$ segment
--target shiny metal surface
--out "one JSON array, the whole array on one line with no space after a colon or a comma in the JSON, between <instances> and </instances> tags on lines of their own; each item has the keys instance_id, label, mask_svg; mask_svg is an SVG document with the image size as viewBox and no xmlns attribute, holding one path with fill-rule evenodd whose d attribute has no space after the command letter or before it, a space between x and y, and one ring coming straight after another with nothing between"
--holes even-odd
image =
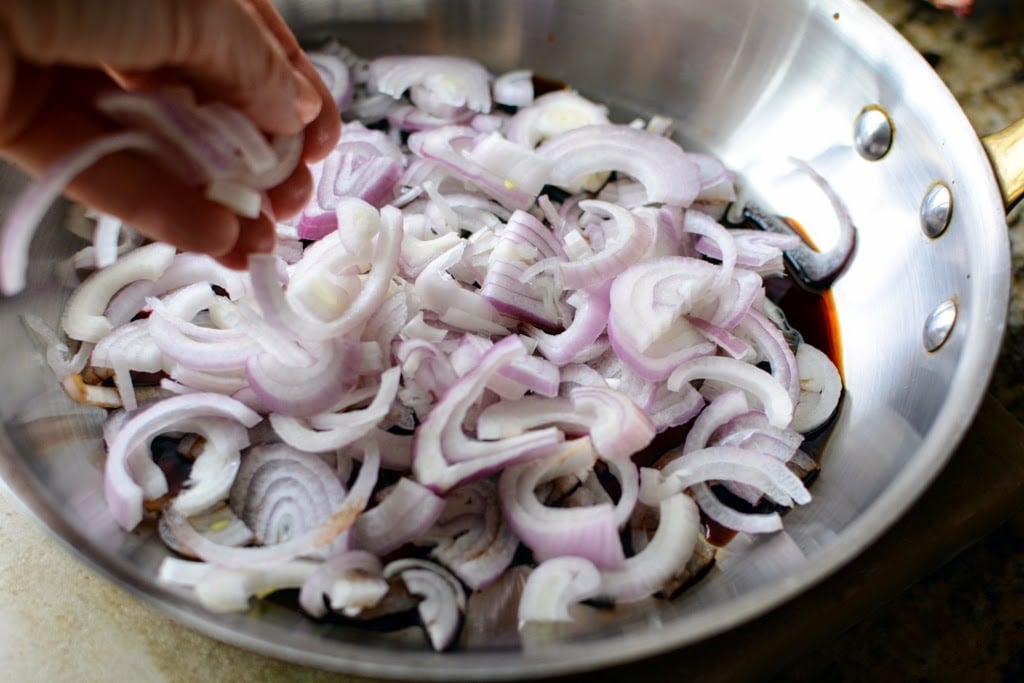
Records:
<instances>
[{"instance_id":1,"label":"shiny metal surface","mask_svg":"<svg viewBox=\"0 0 1024 683\"><path fill-rule=\"evenodd\" d=\"M726 211L726 223L738 228L748 222L765 231L795 236L801 240L799 246L783 251L788 274L809 290L817 292L827 290L833 281L840 276L851 258L856 246L856 230L852 223L845 222L840 226L839 233L827 250L818 250L811 240L785 220L774 214L761 208L763 198L745 197L741 195L737 201L731 204ZM839 205L834 213L846 213L845 207Z\"/></svg>"},{"instance_id":2,"label":"shiny metal surface","mask_svg":"<svg viewBox=\"0 0 1024 683\"><path fill-rule=\"evenodd\" d=\"M885 156L891 147L893 140L894 131L892 122L885 110L877 105L869 105L862 110L857 117L854 127L854 139L858 152L866 159L876 161Z\"/></svg>"},{"instance_id":3,"label":"shiny metal surface","mask_svg":"<svg viewBox=\"0 0 1024 683\"><path fill-rule=\"evenodd\" d=\"M925 350L929 352L935 352L945 343L954 328L958 313L955 299L949 299L940 303L928 316L925 321L922 338Z\"/></svg>"},{"instance_id":4,"label":"shiny metal surface","mask_svg":"<svg viewBox=\"0 0 1024 683\"><path fill-rule=\"evenodd\" d=\"M634 659L700 640L765 612L827 576L878 537L930 483L963 435L983 397L1003 334L1009 291L1009 247L1000 195L980 143L957 104L922 58L876 15L855 0L777 0L694 0L521 2L329 1L280 0L279 6L300 35L312 42L335 34L359 52L445 52L475 55L493 69L529 68L611 103L614 114L669 114L687 147L715 152L780 214L795 217L823 250L836 240L835 214L826 199L777 173L778 164L793 156L806 162L837 191L858 229L857 247L844 275L832 286L847 392L809 505L786 516L786 532L756 541L733 543L710 575L680 599L659 608L624 609L606 621L524 649L515 643L484 642L440 656L413 642L320 624L273 605L241 615L209 615L184 595L155 584L156 568L166 551L150 536L119 533L102 502L99 414L71 405L61 394L18 316L29 310L55 323L66 293L56 283L57 262L73 248L72 240L51 225L34 246L29 292L0 304L0 347L4 351L0 473L7 487L42 522L90 565L187 624L235 645L322 668L419 680L503 679L576 671ZM899 140L878 162L861 157L850 131L853 120L869 104L878 104L889 114ZM920 232L920 200L937 179L957 189L957 209L941 239L931 241ZM957 322L943 344L931 354L922 347L922 324L937 307L951 299L957 303ZM5 170L0 208L10 203L15 183Z\"/></svg>"},{"instance_id":5,"label":"shiny metal surface","mask_svg":"<svg viewBox=\"0 0 1024 683\"><path fill-rule=\"evenodd\" d=\"M945 183L937 182L930 187L926 193L922 202L920 214L922 230L926 236L934 239L941 235L947 228L951 219L954 204L951 191Z\"/></svg>"}]
</instances>

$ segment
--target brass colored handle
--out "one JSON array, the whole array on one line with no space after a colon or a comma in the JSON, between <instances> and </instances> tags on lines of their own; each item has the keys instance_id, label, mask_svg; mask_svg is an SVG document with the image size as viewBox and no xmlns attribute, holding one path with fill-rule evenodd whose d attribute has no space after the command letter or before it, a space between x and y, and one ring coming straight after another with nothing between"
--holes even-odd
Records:
<instances>
[{"instance_id":1,"label":"brass colored handle","mask_svg":"<svg viewBox=\"0 0 1024 683\"><path fill-rule=\"evenodd\" d=\"M1001 188L1005 205L1008 211L1024 196L1024 119L1020 119L1002 130L981 138L989 156Z\"/></svg>"}]
</instances>

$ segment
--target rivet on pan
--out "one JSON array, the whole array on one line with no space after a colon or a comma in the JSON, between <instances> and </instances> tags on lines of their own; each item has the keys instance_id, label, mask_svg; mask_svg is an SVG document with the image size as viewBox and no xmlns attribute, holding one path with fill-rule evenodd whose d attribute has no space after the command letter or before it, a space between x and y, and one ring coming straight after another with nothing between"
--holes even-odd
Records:
<instances>
[{"instance_id":1,"label":"rivet on pan","mask_svg":"<svg viewBox=\"0 0 1024 683\"><path fill-rule=\"evenodd\" d=\"M946 184L940 181L933 184L926 193L921 205L920 216L922 230L930 238L936 238L944 232L950 223L953 207L953 198L950 190Z\"/></svg>"},{"instance_id":2,"label":"rivet on pan","mask_svg":"<svg viewBox=\"0 0 1024 683\"><path fill-rule=\"evenodd\" d=\"M957 307L954 299L949 299L939 304L926 319L923 332L923 343L926 351L931 352L937 351L947 340L954 326L957 316Z\"/></svg>"},{"instance_id":3,"label":"rivet on pan","mask_svg":"<svg viewBox=\"0 0 1024 683\"><path fill-rule=\"evenodd\" d=\"M887 154L892 145L894 130L893 123L886 111L877 105L868 105L861 110L855 122L854 133L854 142L859 153L865 158L872 161L879 160Z\"/></svg>"}]
</instances>

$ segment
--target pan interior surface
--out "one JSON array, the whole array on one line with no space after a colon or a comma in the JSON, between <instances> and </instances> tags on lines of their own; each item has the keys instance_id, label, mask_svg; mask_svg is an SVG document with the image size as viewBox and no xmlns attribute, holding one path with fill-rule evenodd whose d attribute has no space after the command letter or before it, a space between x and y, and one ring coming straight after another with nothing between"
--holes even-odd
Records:
<instances>
[{"instance_id":1,"label":"pan interior surface","mask_svg":"<svg viewBox=\"0 0 1024 683\"><path fill-rule=\"evenodd\" d=\"M774 211L795 218L822 249L835 239L835 211L808 174L793 173L792 158L808 164L837 193L858 231L854 258L832 289L846 391L809 504L787 515L784 533L731 544L709 576L671 603L633 608L535 647L490 642L437 656L416 642L319 623L273 605L241 615L212 615L189 598L155 583L156 569L167 552L154 536L122 534L107 512L102 493L101 414L69 403L19 319L29 311L55 325L68 292L54 284L57 264L75 249L60 227L62 210L55 208L33 249L29 292L0 303L0 343L5 352L0 405L5 425L0 473L14 496L84 560L178 619L219 639L281 658L322 668L411 679L496 679L577 671L629 660L695 642L762 614L828 575L864 548L902 514L937 474L968 427L984 395L1001 344L1009 292L1009 249L1001 201L982 148L956 102L925 63L891 28L859 2L720 0L628 2L328 1L282 0L276 4L300 37L310 45L332 36L362 55L421 52L472 55L496 72L525 67L608 104L617 119L657 113L674 118L677 138L689 149L716 153ZM893 124L892 148L879 160L869 161L856 149L855 120L869 105L881 108ZM939 238L921 231L920 205L935 182L947 185L955 199L952 220ZM929 316L941 306L955 307L955 324L938 348L929 352L922 339ZM21 180L4 168L0 209L5 213Z\"/></svg>"}]
</instances>

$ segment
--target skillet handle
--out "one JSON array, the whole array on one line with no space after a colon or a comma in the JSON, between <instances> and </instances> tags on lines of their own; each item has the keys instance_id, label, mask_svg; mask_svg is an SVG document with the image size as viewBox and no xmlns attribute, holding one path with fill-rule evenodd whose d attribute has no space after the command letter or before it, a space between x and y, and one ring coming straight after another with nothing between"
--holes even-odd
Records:
<instances>
[{"instance_id":1,"label":"skillet handle","mask_svg":"<svg viewBox=\"0 0 1024 683\"><path fill-rule=\"evenodd\" d=\"M1001 188L1005 205L1008 212L1024 195L1024 117L1002 130L982 138L982 142L989 156Z\"/></svg>"}]
</instances>

